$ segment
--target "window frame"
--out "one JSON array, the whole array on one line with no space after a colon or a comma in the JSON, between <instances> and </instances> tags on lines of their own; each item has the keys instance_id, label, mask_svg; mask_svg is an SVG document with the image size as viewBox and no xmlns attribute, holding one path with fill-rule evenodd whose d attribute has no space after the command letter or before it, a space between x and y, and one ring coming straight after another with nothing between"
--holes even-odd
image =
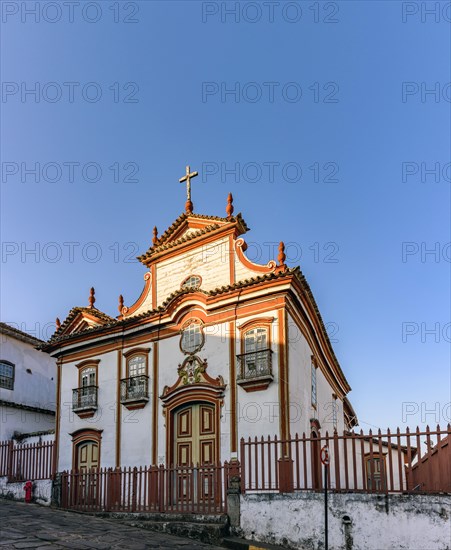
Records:
<instances>
[{"instance_id":1,"label":"window frame","mask_svg":"<svg viewBox=\"0 0 451 550\"><path fill-rule=\"evenodd\" d=\"M238 325L240 344L240 354L236 356L239 365L236 375L237 384L244 388L247 391L254 391L267 388L269 384L274 379L272 359L272 333L274 317L255 317ZM265 331L265 335L266 343L265 347L257 348L253 351L247 350L247 335L254 330L260 330ZM252 356L255 360L255 366L251 369L252 360ZM258 353L267 352L262 358ZM255 386L256 381L261 381L257 388ZM266 363L260 362L263 357ZM264 363L264 369L260 368Z\"/></svg>"},{"instance_id":2,"label":"window frame","mask_svg":"<svg viewBox=\"0 0 451 550\"><path fill-rule=\"evenodd\" d=\"M198 318L193 317L186 321L181 327L180 332L179 347L182 353L186 355L194 355L200 351L205 344L204 323ZM192 350L188 351L182 347L183 337L184 337L184 333L191 325L195 325L199 327L200 341L198 345Z\"/></svg>"},{"instance_id":3,"label":"window frame","mask_svg":"<svg viewBox=\"0 0 451 550\"><path fill-rule=\"evenodd\" d=\"M318 395L317 372L318 366L316 360L312 355L311 360L311 383L310 387L311 391L310 393L311 401L311 405L316 411L318 404Z\"/></svg>"},{"instance_id":4,"label":"window frame","mask_svg":"<svg viewBox=\"0 0 451 550\"><path fill-rule=\"evenodd\" d=\"M98 372L98 366L101 360L94 360L90 359L76 365L78 372L78 389L83 388L82 381L83 373L86 369L93 368L95 375L95 385L90 384L87 386L92 386L99 387Z\"/></svg>"},{"instance_id":5,"label":"window frame","mask_svg":"<svg viewBox=\"0 0 451 550\"><path fill-rule=\"evenodd\" d=\"M268 349L272 351L272 329L272 324L274 320L274 317L263 317L252 319L244 323L238 327L240 332L240 347L241 351L240 354L242 355L246 353L246 349L245 338L246 334L252 330L258 328L266 330L266 341L267 347L263 349Z\"/></svg>"},{"instance_id":6,"label":"window frame","mask_svg":"<svg viewBox=\"0 0 451 550\"><path fill-rule=\"evenodd\" d=\"M10 377L0 375L0 380L3 378L12 380L11 381L11 387L8 387L0 383L0 389L5 389L10 391L14 391L15 381L15 377L16 365L10 361L1 359L0 362L1 363L8 367L12 367L12 376Z\"/></svg>"},{"instance_id":7,"label":"window frame","mask_svg":"<svg viewBox=\"0 0 451 550\"><path fill-rule=\"evenodd\" d=\"M125 374L126 374L125 378L132 378L130 375L130 367L129 362L135 357L139 356L143 356L145 365L144 369L144 373L134 376L148 376L149 368L149 356L150 348L134 348L122 354L126 361L125 370Z\"/></svg>"},{"instance_id":8,"label":"window frame","mask_svg":"<svg viewBox=\"0 0 451 550\"><path fill-rule=\"evenodd\" d=\"M202 278L200 275L196 274L191 274L183 280L180 286L181 291L182 290L199 290L202 284ZM194 277L198 279L199 279L199 283L197 286L187 287L184 286L190 279Z\"/></svg>"}]
</instances>

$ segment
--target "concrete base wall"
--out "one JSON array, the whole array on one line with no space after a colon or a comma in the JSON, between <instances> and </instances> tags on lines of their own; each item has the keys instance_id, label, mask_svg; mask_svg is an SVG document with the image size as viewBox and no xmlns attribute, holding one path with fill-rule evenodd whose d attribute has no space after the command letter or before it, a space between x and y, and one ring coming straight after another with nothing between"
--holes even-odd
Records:
<instances>
[{"instance_id":1,"label":"concrete base wall","mask_svg":"<svg viewBox=\"0 0 451 550\"><path fill-rule=\"evenodd\" d=\"M395 495L385 496L362 494L330 494L329 499L329 550L385 550L398 549L421 550L449 550L451 546L451 496ZM319 493L296 493L292 494L252 494L240 495L241 519L239 534L248 539L287 546L301 550L319 550L324 548L324 495Z\"/></svg>"},{"instance_id":2,"label":"concrete base wall","mask_svg":"<svg viewBox=\"0 0 451 550\"><path fill-rule=\"evenodd\" d=\"M25 482L18 482L8 483L7 477L0 477L0 497L23 501L25 494L23 487ZM36 503L43 505L50 506L51 502L52 486L52 480L39 480L34 482L33 498Z\"/></svg>"}]
</instances>

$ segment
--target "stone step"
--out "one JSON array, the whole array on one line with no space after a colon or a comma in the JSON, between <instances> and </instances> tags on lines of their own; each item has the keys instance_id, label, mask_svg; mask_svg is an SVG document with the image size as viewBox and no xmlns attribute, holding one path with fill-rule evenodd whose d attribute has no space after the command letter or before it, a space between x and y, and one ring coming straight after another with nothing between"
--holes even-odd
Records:
<instances>
[{"instance_id":1,"label":"stone step","mask_svg":"<svg viewBox=\"0 0 451 550\"><path fill-rule=\"evenodd\" d=\"M222 546L229 549L234 550L289 550L289 547L283 546L274 545L256 541L251 541L243 539L236 537L225 537L222 541Z\"/></svg>"},{"instance_id":2,"label":"stone step","mask_svg":"<svg viewBox=\"0 0 451 550\"><path fill-rule=\"evenodd\" d=\"M214 524L228 524L229 522L227 514L208 515L206 514L176 513L162 513L156 512L152 513L126 512L106 512L102 513L98 513L95 515L121 520L129 520L133 521L137 520L144 521L169 522L184 522L191 523Z\"/></svg>"},{"instance_id":3,"label":"stone step","mask_svg":"<svg viewBox=\"0 0 451 550\"><path fill-rule=\"evenodd\" d=\"M202 522L198 521L178 521L172 517L168 520L164 521L160 521L145 519L121 520L121 523L133 527L185 537L197 540L209 544L219 544L230 533L228 521L223 523L211 521Z\"/></svg>"}]
</instances>

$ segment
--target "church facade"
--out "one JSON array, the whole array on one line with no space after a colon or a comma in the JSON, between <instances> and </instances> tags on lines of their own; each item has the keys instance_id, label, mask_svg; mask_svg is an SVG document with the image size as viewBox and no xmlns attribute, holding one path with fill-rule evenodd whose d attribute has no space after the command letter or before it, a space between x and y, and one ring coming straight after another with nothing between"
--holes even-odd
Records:
<instances>
[{"instance_id":1,"label":"church facade","mask_svg":"<svg viewBox=\"0 0 451 550\"><path fill-rule=\"evenodd\" d=\"M138 258L145 268L143 290L135 302L127 306L119 296L119 317L113 318L96 308L93 288L86 307L74 307L44 348L57 360L57 470L120 466L208 464L239 458L239 438L269 435L284 439L295 433L309 433L318 429L342 431L356 424L355 415L347 397L350 388L336 358L312 293L300 269L287 267L283 242L279 246L278 258L265 265L254 264L246 256L245 235L249 229L241 214L234 215L233 197L229 194L224 217L195 214L190 195L190 172L187 168L188 195L185 212L159 237L155 227L151 247Z\"/></svg>"}]
</instances>

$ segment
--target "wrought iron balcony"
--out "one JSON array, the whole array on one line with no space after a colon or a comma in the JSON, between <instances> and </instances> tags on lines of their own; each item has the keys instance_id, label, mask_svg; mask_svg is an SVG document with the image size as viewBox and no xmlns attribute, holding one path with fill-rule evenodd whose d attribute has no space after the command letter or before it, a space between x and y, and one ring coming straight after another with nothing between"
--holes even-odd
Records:
<instances>
[{"instance_id":1,"label":"wrought iron balcony","mask_svg":"<svg viewBox=\"0 0 451 550\"><path fill-rule=\"evenodd\" d=\"M239 366L237 379L237 383L247 391L254 391L267 388L274 378L272 372L272 351L268 349L237 355Z\"/></svg>"},{"instance_id":2,"label":"wrought iron balcony","mask_svg":"<svg viewBox=\"0 0 451 550\"><path fill-rule=\"evenodd\" d=\"M144 375L140 375L134 377L126 378L121 380L121 403L125 405L128 408L142 408L149 399L148 386L149 377Z\"/></svg>"},{"instance_id":3,"label":"wrought iron balcony","mask_svg":"<svg viewBox=\"0 0 451 550\"><path fill-rule=\"evenodd\" d=\"M79 388L73 389L73 411L77 413L80 416L92 416L97 409L98 405L98 387L94 385L88 386L83 386Z\"/></svg>"}]
</instances>

